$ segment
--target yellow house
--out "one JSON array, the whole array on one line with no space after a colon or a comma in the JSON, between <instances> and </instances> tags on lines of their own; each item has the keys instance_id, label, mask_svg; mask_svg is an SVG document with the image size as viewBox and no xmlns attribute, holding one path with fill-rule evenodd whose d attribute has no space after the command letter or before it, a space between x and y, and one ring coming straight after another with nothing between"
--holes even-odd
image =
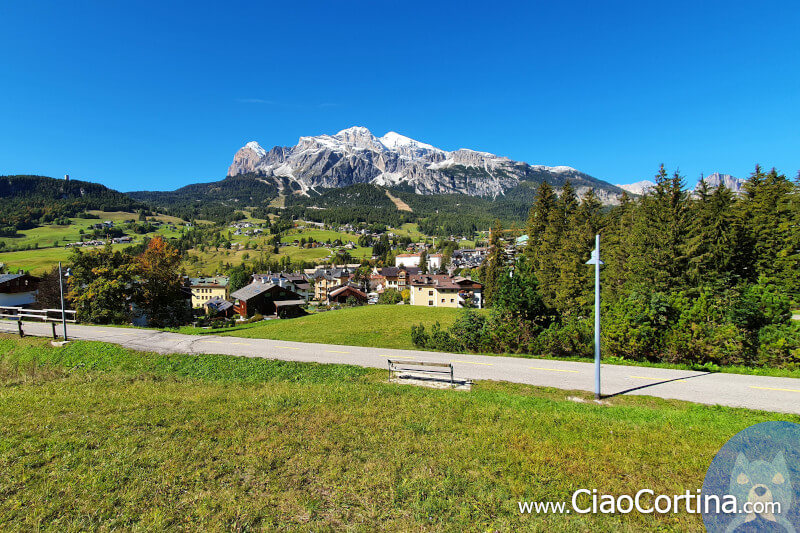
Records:
<instances>
[{"instance_id":1,"label":"yellow house","mask_svg":"<svg viewBox=\"0 0 800 533\"><path fill-rule=\"evenodd\" d=\"M350 271L346 268L340 268L335 267L331 268L320 268L315 271L311 278L315 281L314 292L314 298L319 301L324 301L328 299L328 295L331 290L347 284L350 279Z\"/></svg>"},{"instance_id":2,"label":"yellow house","mask_svg":"<svg viewBox=\"0 0 800 533\"><path fill-rule=\"evenodd\" d=\"M219 298L226 301L229 297L229 292L228 288L229 278L222 276L199 278L190 278L191 298L192 307L201 307L209 300L213 298Z\"/></svg>"},{"instance_id":3,"label":"yellow house","mask_svg":"<svg viewBox=\"0 0 800 533\"><path fill-rule=\"evenodd\" d=\"M453 277L446 275L413 275L410 281L410 304L420 306L458 308L464 307L466 303L470 303L472 307L483 308L482 295L482 285L469 279L461 277Z\"/></svg>"}]
</instances>

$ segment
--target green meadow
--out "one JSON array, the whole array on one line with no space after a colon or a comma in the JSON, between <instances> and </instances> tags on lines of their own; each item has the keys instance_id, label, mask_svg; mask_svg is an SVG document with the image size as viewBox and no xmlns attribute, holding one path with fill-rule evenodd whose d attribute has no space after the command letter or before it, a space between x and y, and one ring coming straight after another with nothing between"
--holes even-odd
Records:
<instances>
[{"instance_id":1,"label":"green meadow","mask_svg":"<svg viewBox=\"0 0 800 533\"><path fill-rule=\"evenodd\" d=\"M800 417L690 404L644 397L619 397L597 406L582 393L492 382L477 382L471 392L427 389L386 383L386 372L339 365L306 364L211 355L165 355L131 351L109 344L79 341L54 349L46 340L0 336L0 467L0 528L7 530L152 530L457 531L703 531L700 517L683 513L663 515L523 515L518 512L518 500L569 501L574 490L584 488L620 495L648 487L658 494L680 494L700 488L708 465L721 446L740 429L765 420L800 421Z\"/></svg>"},{"instance_id":2,"label":"green meadow","mask_svg":"<svg viewBox=\"0 0 800 533\"><path fill-rule=\"evenodd\" d=\"M316 313L291 320L274 320L262 322L255 326L226 333L232 336L330 344L405 349L416 349L411 341L410 327L421 323L429 328L437 321L444 327L451 325L459 314L459 309L434 308L406 305L370 305ZM194 330L186 329L187 333Z\"/></svg>"}]
</instances>

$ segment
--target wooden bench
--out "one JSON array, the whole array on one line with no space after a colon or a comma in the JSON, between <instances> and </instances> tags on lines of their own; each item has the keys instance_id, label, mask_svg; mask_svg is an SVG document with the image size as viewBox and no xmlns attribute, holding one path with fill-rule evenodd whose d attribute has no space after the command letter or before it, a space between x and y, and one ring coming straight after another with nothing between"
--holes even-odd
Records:
<instances>
[{"instance_id":1,"label":"wooden bench","mask_svg":"<svg viewBox=\"0 0 800 533\"><path fill-rule=\"evenodd\" d=\"M452 386L456 385L453 372L453 365L450 363L443 363L423 361L397 360L388 359L389 371L389 376L390 380L398 374L403 373L418 377L425 379L431 379L442 380L446 378Z\"/></svg>"}]
</instances>

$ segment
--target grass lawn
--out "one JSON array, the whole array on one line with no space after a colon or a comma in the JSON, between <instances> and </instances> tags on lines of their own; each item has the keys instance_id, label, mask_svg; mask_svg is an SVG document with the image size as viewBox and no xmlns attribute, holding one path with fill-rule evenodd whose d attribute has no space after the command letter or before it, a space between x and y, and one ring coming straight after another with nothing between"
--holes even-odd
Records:
<instances>
[{"instance_id":1,"label":"grass lawn","mask_svg":"<svg viewBox=\"0 0 800 533\"><path fill-rule=\"evenodd\" d=\"M339 238L345 244L350 241L357 242L358 236L350 233L314 228L301 228L287 231L285 235L281 239L282 242L292 242L301 238L312 239L318 242L326 242L329 240L332 242Z\"/></svg>"},{"instance_id":2,"label":"grass lawn","mask_svg":"<svg viewBox=\"0 0 800 533\"><path fill-rule=\"evenodd\" d=\"M101 221L110 220L116 222L122 222L126 220L138 220L138 214L136 213L120 211L110 212L95 210L90 210L89 213L99 216ZM149 219L154 219L163 222L171 222L176 225L185 223L182 219L173 216L160 214L146 217ZM91 223L96 223L99 221L95 220Z\"/></svg>"},{"instance_id":3,"label":"grass lawn","mask_svg":"<svg viewBox=\"0 0 800 533\"><path fill-rule=\"evenodd\" d=\"M257 326L225 333L232 336L330 344L406 349L416 349L411 341L410 326L422 323L428 328L438 321L445 327L451 325L458 315L459 310L405 305L370 305L312 314L307 316L289 320L275 320L263 322Z\"/></svg>"},{"instance_id":4,"label":"grass lawn","mask_svg":"<svg viewBox=\"0 0 800 533\"><path fill-rule=\"evenodd\" d=\"M700 488L708 465L721 446L740 429L765 420L800 421L800 417L690 404L644 397L618 397L603 406L566 400L583 394L504 383L478 382L470 393L385 384L386 372L339 365L305 364L221 356L164 355L129 351L113 345L80 341L55 349L44 340L0 336L0 466L0 528L26 530L341 530L485 531L504 530L561 531L703 531L700 517L683 513L663 515L519 515L517 500L569 501L574 490L586 488L619 495L650 487L657 494L680 494Z\"/></svg>"},{"instance_id":5,"label":"grass lawn","mask_svg":"<svg viewBox=\"0 0 800 533\"><path fill-rule=\"evenodd\" d=\"M414 223L404 223L398 228L393 228L389 230L398 236L408 236L411 240L415 242L419 242L423 240L426 236L420 232L418 228L418 224Z\"/></svg>"},{"instance_id":6,"label":"grass lawn","mask_svg":"<svg viewBox=\"0 0 800 533\"><path fill-rule=\"evenodd\" d=\"M55 248L36 249L32 250L0 253L0 263L5 263L9 270L14 272L18 269L28 270L33 274L41 274L56 266L59 261L67 262L71 252L70 248L59 247ZM129 243L125 244L117 244L111 246L116 250L132 245ZM93 248L83 248L82 251L86 251Z\"/></svg>"}]
</instances>

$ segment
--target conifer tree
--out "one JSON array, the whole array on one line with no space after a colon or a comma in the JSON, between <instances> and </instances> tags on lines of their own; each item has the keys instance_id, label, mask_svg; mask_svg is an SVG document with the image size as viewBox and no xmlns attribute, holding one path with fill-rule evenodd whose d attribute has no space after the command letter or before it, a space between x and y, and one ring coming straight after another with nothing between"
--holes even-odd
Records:
<instances>
[{"instance_id":1,"label":"conifer tree","mask_svg":"<svg viewBox=\"0 0 800 533\"><path fill-rule=\"evenodd\" d=\"M547 306L552 308L556 307L556 296L555 292L559 275L559 268L557 264L557 258L564 233L567 227L568 219L577 207L577 199L572 184L568 180L562 188L561 193L550 212L538 246L533 255L533 266L534 272L540 284L540 291Z\"/></svg>"},{"instance_id":2,"label":"conifer tree","mask_svg":"<svg viewBox=\"0 0 800 533\"><path fill-rule=\"evenodd\" d=\"M605 226L606 230L602 233L601 247L602 257L605 265L601 271L602 279L603 301L610 303L617 301L630 277L629 267L630 247L630 238L637 206L631 199L625 191L620 197L620 204L612 208L606 216Z\"/></svg>"},{"instance_id":3,"label":"conifer tree","mask_svg":"<svg viewBox=\"0 0 800 533\"><path fill-rule=\"evenodd\" d=\"M685 284L687 259L685 251L688 234L688 195L684 189L683 178L676 172L670 178L662 164L655 178L656 185L640 199L631 236L631 255L630 259L631 283L646 286L651 290L664 291L675 288L679 288Z\"/></svg>"},{"instance_id":4,"label":"conifer tree","mask_svg":"<svg viewBox=\"0 0 800 533\"><path fill-rule=\"evenodd\" d=\"M484 298L489 307L493 304L495 295L499 285L499 279L503 274L506 264L506 260L502 237L503 233L503 226L499 219L497 219L492 229L490 241L490 253L480 266L480 278L484 286L483 290Z\"/></svg>"},{"instance_id":5,"label":"conifer tree","mask_svg":"<svg viewBox=\"0 0 800 533\"><path fill-rule=\"evenodd\" d=\"M555 306L563 316L577 316L588 310L592 288L590 270L585 264L593 248L595 235L599 232L601 225L601 211L602 205L593 190L589 189L584 195L579 206L569 214L566 224L564 234L555 257L555 264L557 275L553 289Z\"/></svg>"},{"instance_id":6,"label":"conifer tree","mask_svg":"<svg viewBox=\"0 0 800 533\"><path fill-rule=\"evenodd\" d=\"M704 179L700 180L697 190L697 198L692 202L690 233L686 249L688 261L688 278L692 285L696 287L708 284L723 286L730 283L734 274L737 250L737 242L734 216L733 211L734 199L732 191L721 184L712 191L708 187Z\"/></svg>"},{"instance_id":7,"label":"conifer tree","mask_svg":"<svg viewBox=\"0 0 800 533\"><path fill-rule=\"evenodd\" d=\"M536 195L529 216L526 228L528 236L528 241L525 252L526 256L531 259L535 257L536 252L541 245L543 234L547 226L551 212L554 210L558 201L558 197L551 187L547 182L543 182L537 189Z\"/></svg>"}]
</instances>

